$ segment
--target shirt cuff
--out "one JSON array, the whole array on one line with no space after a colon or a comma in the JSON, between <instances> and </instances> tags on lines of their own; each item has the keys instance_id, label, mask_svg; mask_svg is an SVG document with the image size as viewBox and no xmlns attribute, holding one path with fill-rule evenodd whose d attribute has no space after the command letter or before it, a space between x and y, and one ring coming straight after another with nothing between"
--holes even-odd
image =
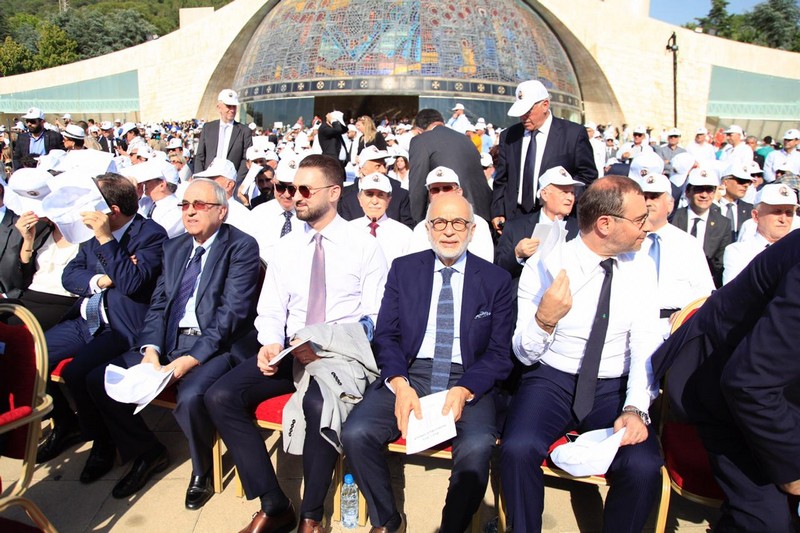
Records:
<instances>
[{"instance_id":1,"label":"shirt cuff","mask_svg":"<svg viewBox=\"0 0 800 533\"><path fill-rule=\"evenodd\" d=\"M98 282L103 276L103 274L97 274L91 278L89 282L89 287L92 293L95 294L99 293L104 290L98 286Z\"/></svg>"},{"instance_id":2,"label":"shirt cuff","mask_svg":"<svg viewBox=\"0 0 800 533\"><path fill-rule=\"evenodd\" d=\"M392 379L395 377L401 377L407 382L405 383L409 383L408 379L402 376L392 376L392 378L385 379L384 382L387 388L394 394L396 394L396 392L392 386L390 384L390 379Z\"/></svg>"},{"instance_id":3,"label":"shirt cuff","mask_svg":"<svg viewBox=\"0 0 800 533\"><path fill-rule=\"evenodd\" d=\"M528 366L532 365L538 362L553 342L555 333L557 329L557 324L552 333L548 333L541 328L534 318L531 321L526 331L514 335L513 340L513 350L515 355L519 361Z\"/></svg>"},{"instance_id":4,"label":"shirt cuff","mask_svg":"<svg viewBox=\"0 0 800 533\"><path fill-rule=\"evenodd\" d=\"M141 355L145 355L146 348L150 347L154 349L159 355L160 356L161 355L161 351L159 346L152 344L146 344L141 346L139 351Z\"/></svg>"}]
</instances>

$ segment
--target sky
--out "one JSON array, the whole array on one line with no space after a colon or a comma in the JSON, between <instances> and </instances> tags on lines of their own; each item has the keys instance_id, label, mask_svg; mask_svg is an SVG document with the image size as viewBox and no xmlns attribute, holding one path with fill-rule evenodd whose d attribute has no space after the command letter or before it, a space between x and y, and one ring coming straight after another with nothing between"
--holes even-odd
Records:
<instances>
[{"instance_id":1,"label":"sky","mask_svg":"<svg viewBox=\"0 0 800 533\"><path fill-rule=\"evenodd\" d=\"M650 0L650 17L668 22L679 26L689 22L696 22L695 18L702 17L708 14L711 4L711 0ZM761 0L729 0L728 8L728 12L732 14L736 14L751 10Z\"/></svg>"}]
</instances>

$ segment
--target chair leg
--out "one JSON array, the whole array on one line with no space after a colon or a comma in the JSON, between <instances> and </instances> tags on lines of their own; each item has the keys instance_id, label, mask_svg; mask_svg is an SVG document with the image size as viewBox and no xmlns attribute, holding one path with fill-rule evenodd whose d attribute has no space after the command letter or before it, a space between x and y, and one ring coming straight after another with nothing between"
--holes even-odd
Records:
<instances>
[{"instance_id":1,"label":"chair leg","mask_svg":"<svg viewBox=\"0 0 800 533\"><path fill-rule=\"evenodd\" d=\"M505 508L505 503L502 488L499 484L498 489L496 497L495 505L498 515L498 531L501 533L505 533L507 526L507 520Z\"/></svg>"},{"instance_id":2,"label":"chair leg","mask_svg":"<svg viewBox=\"0 0 800 533\"><path fill-rule=\"evenodd\" d=\"M222 467L222 441L219 434L215 432L214 443L212 450L212 465L214 489L215 493L221 493L223 489L223 485L222 478L223 474Z\"/></svg>"},{"instance_id":3,"label":"chair leg","mask_svg":"<svg viewBox=\"0 0 800 533\"><path fill-rule=\"evenodd\" d=\"M669 476L666 467L662 466L661 469L662 481L661 492L661 496L656 517L655 530L654 528L655 533L663 533L665 532L671 496L671 485Z\"/></svg>"},{"instance_id":4,"label":"chair leg","mask_svg":"<svg viewBox=\"0 0 800 533\"><path fill-rule=\"evenodd\" d=\"M341 522L341 489L342 491L344 472L343 455L340 454L337 461L334 473L333 485L334 489L333 500L332 521Z\"/></svg>"},{"instance_id":5,"label":"chair leg","mask_svg":"<svg viewBox=\"0 0 800 533\"><path fill-rule=\"evenodd\" d=\"M13 506L18 506L22 507L30 519L45 533L57 533L57 529L53 525L46 517L37 505L32 501L27 498L19 496L13 496L3 499L0 509L4 510Z\"/></svg>"},{"instance_id":6,"label":"chair leg","mask_svg":"<svg viewBox=\"0 0 800 533\"><path fill-rule=\"evenodd\" d=\"M234 467L234 479L236 487L236 494L235 494L237 498L243 498L244 496L243 486L236 467Z\"/></svg>"}]
</instances>

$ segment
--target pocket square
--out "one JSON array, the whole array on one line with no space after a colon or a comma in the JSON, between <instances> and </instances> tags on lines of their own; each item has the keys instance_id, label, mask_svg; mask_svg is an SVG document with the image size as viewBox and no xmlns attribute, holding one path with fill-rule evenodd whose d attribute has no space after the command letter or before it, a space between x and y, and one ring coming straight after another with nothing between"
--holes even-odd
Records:
<instances>
[{"instance_id":1,"label":"pocket square","mask_svg":"<svg viewBox=\"0 0 800 533\"><path fill-rule=\"evenodd\" d=\"M474 318L475 319L480 319L488 317L490 317L492 313L488 311L481 311L481 312L477 314Z\"/></svg>"}]
</instances>

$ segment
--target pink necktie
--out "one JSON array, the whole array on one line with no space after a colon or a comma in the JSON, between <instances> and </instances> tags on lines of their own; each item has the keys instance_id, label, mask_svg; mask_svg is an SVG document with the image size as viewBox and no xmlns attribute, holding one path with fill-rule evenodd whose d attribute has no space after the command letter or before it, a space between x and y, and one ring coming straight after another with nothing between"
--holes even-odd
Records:
<instances>
[{"instance_id":1,"label":"pink necktie","mask_svg":"<svg viewBox=\"0 0 800 533\"><path fill-rule=\"evenodd\" d=\"M312 262L306 319L306 325L320 324L326 322L326 293L325 270L325 258L324 249L322 245L322 235L318 233L313 237L315 244L315 248Z\"/></svg>"},{"instance_id":2,"label":"pink necktie","mask_svg":"<svg viewBox=\"0 0 800 533\"><path fill-rule=\"evenodd\" d=\"M370 230L370 234L374 237L376 237L376 230L379 226L378 222L373 221L369 223Z\"/></svg>"}]
</instances>

